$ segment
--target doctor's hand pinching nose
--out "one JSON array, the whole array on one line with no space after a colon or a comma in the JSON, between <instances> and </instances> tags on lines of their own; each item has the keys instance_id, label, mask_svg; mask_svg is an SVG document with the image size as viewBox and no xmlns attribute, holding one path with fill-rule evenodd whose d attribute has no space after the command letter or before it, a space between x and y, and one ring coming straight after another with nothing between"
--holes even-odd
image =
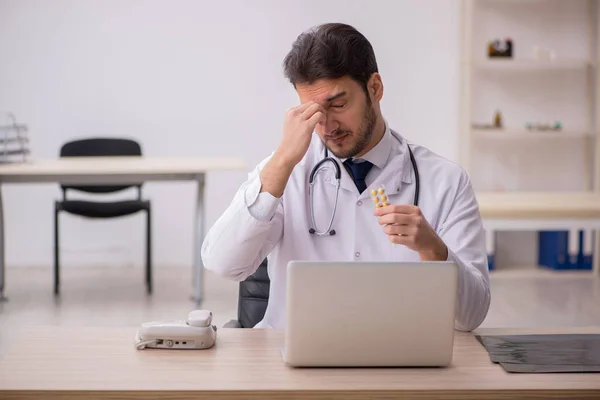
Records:
<instances>
[{"instance_id":1,"label":"doctor's hand pinching nose","mask_svg":"<svg viewBox=\"0 0 600 400\"><path fill-rule=\"evenodd\" d=\"M326 110L318 102L310 101L288 110L285 115L283 131L281 140L271 159L267 164L261 174L262 187L260 192L267 192L277 198L281 197L286 186L288 180L294 168L303 158L309 149L313 133L317 124L326 122Z\"/></svg>"},{"instance_id":2,"label":"doctor's hand pinching nose","mask_svg":"<svg viewBox=\"0 0 600 400\"><path fill-rule=\"evenodd\" d=\"M318 103L311 101L290 109L286 112L282 138L275 155L279 157L285 162L293 166L300 162L308 150L315 127L319 123L324 123L326 120L326 110Z\"/></svg>"}]
</instances>

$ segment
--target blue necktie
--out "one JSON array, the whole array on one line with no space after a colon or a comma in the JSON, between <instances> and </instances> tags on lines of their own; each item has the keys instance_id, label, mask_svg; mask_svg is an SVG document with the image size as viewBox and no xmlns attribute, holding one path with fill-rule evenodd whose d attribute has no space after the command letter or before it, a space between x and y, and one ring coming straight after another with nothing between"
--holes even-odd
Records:
<instances>
[{"instance_id":1,"label":"blue necktie","mask_svg":"<svg viewBox=\"0 0 600 400\"><path fill-rule=\"evenodd\" d=\"M365 180L366 177L373 165L370 161L355 162L351 159L347 159L344 163L349 170L353 178L355 184L360 194L365 190L367 186Z\"/></svg>"}]
</instances>

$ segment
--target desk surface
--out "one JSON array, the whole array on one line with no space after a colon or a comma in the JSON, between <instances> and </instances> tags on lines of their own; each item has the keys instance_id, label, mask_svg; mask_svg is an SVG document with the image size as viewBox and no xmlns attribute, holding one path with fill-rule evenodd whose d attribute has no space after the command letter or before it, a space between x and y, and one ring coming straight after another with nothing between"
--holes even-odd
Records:
<instances>
[{"instance_id":1,"label":"desk surface","mask_svg":"<svg viewBox=\"0 0 600 400\"><path fill-rule=\"evenodd\" d=\"M245 167L244 160L239 158L205 158L175 157L171 158L142 156L140 157L76 157L57 159L36 160L31 162L24 163L4 164L0 165L0 182L27 182L54 181L64 179L80 177L100 177L109 176L112 182L120 176L141 176L161 178L165 176L186 178L187 174L191 176L218 170L238 170Z\"/></svg>"},{"instance_id":2,"label":"desk surface","mask_svg":"<svg viewBox=\"0 0 600 400\"><path fill-rule=\"evenodd\" d=\"M295 369L285 366L282 362L279 350L283 343L282 331L242 329L219 329L217 343L212 349L199 351L146 349L136 351L132 341L137 328L95 328L43 327L38 329L28 328L10 345L4 358L0 362L0 398L39 398L41 391L48 391L41 396L46 400L69 390L69 398L93 394L95 398L135 398L147 396L149 391L170 399L191 397L208 398L247 396L254 398L280 397L284 393L295 398L324 396L345 399L367 394L381 398L392 395L418 395L420 399L429 397L460 399L475 397L513 398L517 395L573 398L577 396L600 396L600 374L511 374L504 371L501 366L491 363L488 355L472 334L456 332L453 364L450 368L326 369Z\"/></svg>"},{"instance_id":3,"label":"desk surface","mask_svg":"<svg viewBox=\"0 0 600 400\"><path fill-rule=\"evenodd\" d=\"M592 218L600 218L600 193L589 192L499 192L481 192L476 194L479 204L481 216L485 219L542 219L565 218L579 219Z\"/></svg>"}]
</instances>

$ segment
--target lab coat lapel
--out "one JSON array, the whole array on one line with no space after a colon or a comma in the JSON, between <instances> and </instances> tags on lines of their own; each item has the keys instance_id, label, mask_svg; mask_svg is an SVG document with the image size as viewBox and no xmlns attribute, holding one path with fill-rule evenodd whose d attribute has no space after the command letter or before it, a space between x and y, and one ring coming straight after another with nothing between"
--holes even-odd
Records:
<instances>
[{"instance_id":1,"label":"lab coat lapel","mask_svg":"<svg viewBox=\"0 0 600 400\"><path fill-rule=\"evenodd\" d=\"M350 173L343 163L340 163L341 170L341 181L340 185L341 189L343 189L352 193L355 195L359 195L358 190L352 176L351 177Z\"/></svg>"},{"instance_id":2,"label":"lab coat lapel","mask_svg":"<svg viewBox=\"0 0 600 400\"><path fill-rule=\"evenodd\" d=\"M336 158L334 158L340 168L341 175L340 182L340 189L348 191L354 194L354 195L358 195L358 190L356 186L352 177L346 168L340 160ZM332 167L329 172L329 177L325 180L334 186L336 183L335 175L335 171Z\"/></svg>"},{"instance_id":3,"label":"lab coat lapel","mask_svg":"<svg viewBox=\"0 0 600 400\"><path fill-rule=\"evenodd\" d=\"M408 155L404 152L396 156L386 165L384 169L378 177L359 197L361 199L370 197L370 189L378 185L383 184L390 196L401 192L403 183L408 184L412 183L413 179ZM358 191L352 177L342 163L338 161L338 165L340 165L341 171L340 188L350 192L356 195ZM332 185L336 185L335 172L331 167L328 178L325 180Z\"/></svg>"},{"instance_id":4,"label":"lab coat lapel","mask_svg":"<svg viewBox=\"0 0 600 400\"><path fill-rule=\"evenodd\" d=\"M374 182L368 187L366 191L361 194L360 199L370 197L370 190L383 185L388 195L391 196L401 193L403 189L403 184L409 184L413 182L410 160L407 147L404 144L403 150L400 154L392 158Z\"/></svg>"},{"instance_id":5,"label":"lab coat lapel","mask_svg":"<svg viewBox=\"0 0 600 400\"><path fill-rule=\"evenodd\" d=\"M402 183L409 184L413 182L412 172L412 168L408 151L408 145L405 139L401 137L400 150L400 154L392 158L384 168L378 177L359 197L361 199L369 197L370 188L376 185L383 184L390 195L402 192ZM340 188L356 195L358 191L352 177L341 161L335 157L331 157L335 159L341 170ZM335 172L332 167L327 180L332 185L336 185ZM393 134L398 135L395 131Z\"/></svg>"}]
</instances>

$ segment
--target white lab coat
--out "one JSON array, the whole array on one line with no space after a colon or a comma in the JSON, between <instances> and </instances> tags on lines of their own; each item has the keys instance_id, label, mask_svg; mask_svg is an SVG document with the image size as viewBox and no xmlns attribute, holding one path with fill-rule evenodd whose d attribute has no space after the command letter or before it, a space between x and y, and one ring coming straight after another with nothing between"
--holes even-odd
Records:
<instances>
[{"instance_id":1,"label":"white lab coat","mask_svg":"<svg viewBox=\"0 0 600 400\"><path fill-rule=\"evenodd\" d=\"M202 256L205 268L229 279L240 281L252 274L268 255L268 271L271 283L268 306L264 318L256 327L285 328L286 267L290 260L364 261L419 261L419 254L404 246L392 244L373 215L374 207L367 188L360 196L351 177L340 162L342 175L336 214L332 227L337 235L321 237L309 234L310 222L308 180L311 169L324 157L324 147L318 136L314 134L306 156L294 169L281 199L276 199L266 192L261 193L261 203L257 203L261 186L259 173L271 156L265 159L249 174L248 179L240 188L228 208L207 233L202 246ZM387 141L377 146L391 146L389 159L381 171L374 167L367 178L367 184L384 184L392 204L413 204L415 184L412 168L406 145L410 144L420 173L420 191L419 206L424 216L449 249L449 258L459 264L458 299L455 326L457 330L470 331L479 326L486 316L490 302L490 289L484 233L476 199L467 174L457 165L435 154L427 148L409 143L394 131L399 140L392 138L390 129L386 128ZM317 176L314 193L315 220L319 231L325 230L330 219L334 203L335 189L334 169L329 163ZM264 196L270 196L275 207L269 206ZM257 217L257 210L272 215ZM265 206L272 209L274 213L264 210Z\"/></svg>"}]
</instances>

